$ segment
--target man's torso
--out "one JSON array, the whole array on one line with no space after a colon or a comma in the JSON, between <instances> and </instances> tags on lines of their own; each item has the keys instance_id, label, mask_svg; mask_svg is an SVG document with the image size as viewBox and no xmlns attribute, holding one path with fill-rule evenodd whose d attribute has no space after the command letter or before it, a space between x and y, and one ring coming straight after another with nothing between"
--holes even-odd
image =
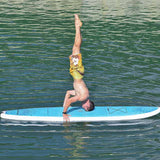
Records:
<instances>
[{"instance_id":1,"label":"man's torso","mask_svg":"<svg viewBox=\"0 0 160 160\"><path fill-rule=\"evenodd\" d=\"M76 93L76 95L80 96L79 97L79 101L83 101L86 100L89 96L89 92L87 87L86 86L86 85L82 79L78 80L74 80L73 86Z\"/></svg>"}]
</instances>

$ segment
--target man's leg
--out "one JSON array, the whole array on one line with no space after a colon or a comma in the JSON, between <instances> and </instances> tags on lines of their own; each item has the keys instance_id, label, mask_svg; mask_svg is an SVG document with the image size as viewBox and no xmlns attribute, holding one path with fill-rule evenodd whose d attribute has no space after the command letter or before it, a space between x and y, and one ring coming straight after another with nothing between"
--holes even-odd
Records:
<instances>
[{"instance_id":1,"label":"man's leg","mask_svg":"<svg viewBox=\"0 0 160 160\"><path fill-rule=\"evenodd\" d=\"M76 55L80 53L80 49L82 40L81 32L80 29L82 25L82 23L79 18L77 14L75 14L75 30L76 28L75 40L72 51L72 55Z\"/></svg>"}]
</instances>

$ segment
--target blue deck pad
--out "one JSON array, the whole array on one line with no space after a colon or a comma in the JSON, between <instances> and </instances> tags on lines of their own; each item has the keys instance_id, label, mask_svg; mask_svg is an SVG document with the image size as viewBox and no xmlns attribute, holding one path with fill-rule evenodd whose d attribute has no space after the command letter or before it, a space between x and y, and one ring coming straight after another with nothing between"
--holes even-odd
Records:
<instances>
[{"instance_id":1,"label":"blue deck pad","mask_svg":"<svg viewBox=\"0 0 160 160\"><path fill-rule=\"evenodd\" d=\"M125 116L134 115L146 113L151 112L157 109L158 107L141 106L140 106L110 106L106 107L107 109L107 116Z\"/></svg>"},{"instance_id":2,"label":"blue deck pad","mask_svg":"<svg viewBox=\"0 0 160 160\"><path fill-rule=\"evenodd\" d=\"M69 108L67 113L73 117L105 117L120 116L124 116L141 114L151 112L159 108L157 107L139 106L96 106L94 110L92 111L86 111L81 107L71 107ZM45 107L43 108L34 108L22 109L6 111L6 114L11 115L30 116L40 116L47 117L45 116L54 117L62 117L63 107Z\"/></svg>"},{"instance_id":3,"label":"blue deck pad","mask_svg":"<svg viewBox=\"0 0 160 160\"><path fill-rule=\"evenodd\" d=\"M107 112L106 107L94 107L96 108L92 111L86 111L81 107L73 107L69 109L67 113L73 117L106 117L107 116Z\"/></svg>"}]
</instances>

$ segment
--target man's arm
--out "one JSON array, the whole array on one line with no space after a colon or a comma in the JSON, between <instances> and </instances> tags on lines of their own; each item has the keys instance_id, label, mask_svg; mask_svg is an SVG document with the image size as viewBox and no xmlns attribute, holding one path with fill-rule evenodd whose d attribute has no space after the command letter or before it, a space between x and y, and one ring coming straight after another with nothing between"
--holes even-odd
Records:
<instances>
[{"instance_id":1,"label":"man's arm","mask_svg":"<svg viewBox=\"0 0 160 160\"><path fill-rule=\"evenodd\" d=\"M69 90L68 92L67 90L64 101L63 106L64 107L63 112L67 112L68 107L72 104L70 103L73 103L79 100L79 96L76 95L75 90ZM70 97L70 96L74 96L75 97Z\"/></svg>"},{"instance_id":2,"label":"man's arm","mask_svg":"<svg viewBox=\"0 0 160 160\"><path fill-rule=\"evenodd\" d=\"M66 93L63 104L63 108L65 106L66 102L66 100L67 102L70 97L71 96L75 96L76 92L75 94L75 90L68 90Z\"/></svg>"}]
</instances>

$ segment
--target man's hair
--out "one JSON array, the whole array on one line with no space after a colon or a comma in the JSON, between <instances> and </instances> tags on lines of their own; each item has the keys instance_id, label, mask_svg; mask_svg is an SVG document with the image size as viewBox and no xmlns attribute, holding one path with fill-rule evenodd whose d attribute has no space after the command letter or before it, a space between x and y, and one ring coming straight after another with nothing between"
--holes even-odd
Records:
<instances>
[{"instance_id":1,"label":"man's hair","mask_svg":"<svg viewBox=\"0 0 160 160\"><path fill-rule=\"evenodd\" d=\"M90 100L90 106L88 110L89 111L90 111L94 110L95 106L93 101Z\"/></svg>"}]
</instances>

